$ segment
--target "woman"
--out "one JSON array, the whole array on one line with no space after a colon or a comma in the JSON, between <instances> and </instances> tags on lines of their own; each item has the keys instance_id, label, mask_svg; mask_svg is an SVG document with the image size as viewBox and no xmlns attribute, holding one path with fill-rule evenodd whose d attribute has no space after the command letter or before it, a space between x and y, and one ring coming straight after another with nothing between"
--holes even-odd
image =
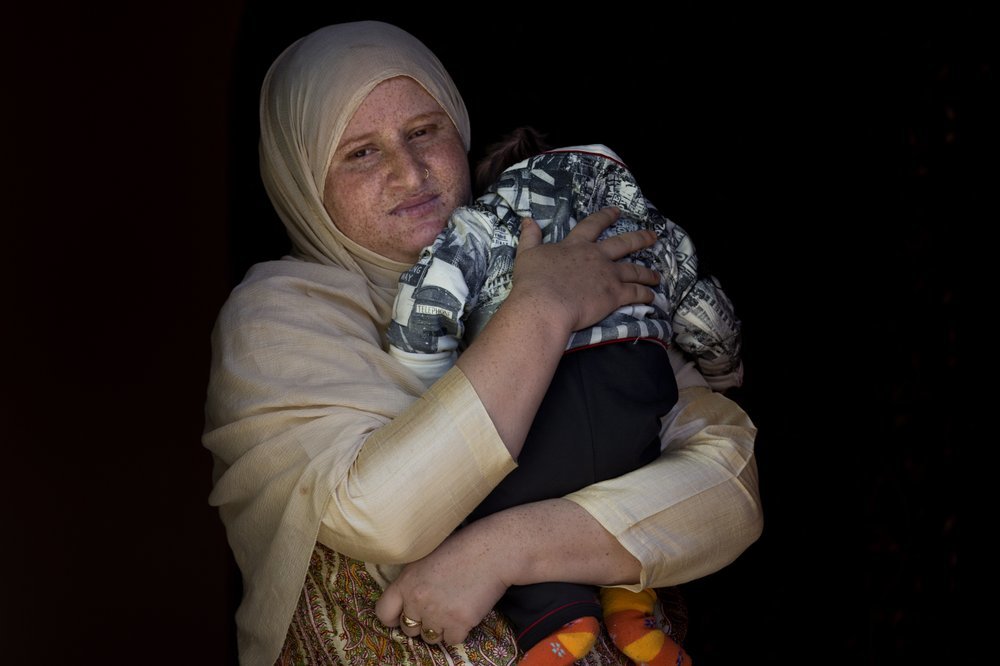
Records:
<instances>
[{"instance_id":1,"label":"woman","mask_svg":"<svg viewBox=\"0 0 1000 666\"><path fill-rule=\"evenodd\" d=\"M567 496L501 511L455 532L469 511L511 470L570 332L590 325L625 303L651 301L655 272L614 261L654 241L651 233L637 232L594 242L615 215L605 210L585 219L563 242L542 245L538 226L526 221L515 269L515 285L503 308L447 374L426 391L418 378L386 354L386 332L399 275L438 234L452 209L471 200L468 165L469 127L463 102L442 64L413 36L381 22L363 22L326 27L294 43L271 66L261 92L261 171L267 190L293 241L293 256L253 267L223 307L215 329L204 442L216 460L216 483L209 500L218 507L244 581L244 598L237 615L241 663L269 664L278 659L316 663L430 664L511 662L517 655L513 635L492 607L508 586L553 580L642 588L674 585L711 573L732 561L761 534L753 448L754 426L736 404L709 390L691 367L678 363L679 401L665 434L665 453L646 468ZM611 658L614 650L601 648L593 656Z\"/></svg>"}]
</instances>

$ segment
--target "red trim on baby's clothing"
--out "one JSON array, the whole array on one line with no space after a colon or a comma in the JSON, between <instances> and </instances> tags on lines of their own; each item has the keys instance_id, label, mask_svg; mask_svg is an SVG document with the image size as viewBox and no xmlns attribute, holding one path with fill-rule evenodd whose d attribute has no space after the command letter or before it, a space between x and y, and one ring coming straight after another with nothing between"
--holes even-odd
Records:
<instances>
[{"instance_id":1,"label":"red trim on baby's clothing","mask_svg":"<svg viewBox=\"0 0 1000 666\"><path fill-rule=\"evenodd\" d=\"M560 148L543 151L542 154L567 153L577 153L596 156L615 162L625 168L629 167L620 159L612 155L603 152L590 150L585 150L575 147L567 147L565 148Z\"/></svg>"},{"instance_id":2,"label":"red trim on baby's clothing","mask_svg":"<svg viewBox=\"0 0 1000 666\"><path fill-rule=\"evenodd\" d=\"M642 341L654 343L659 345L665 350L671 349L671 345L665 343L662 339L654 337L638 337L634 338L628 338L607 340L591 344L572 348L565 350L564 355L572 352L595 348L602 346L613 344L617 344L630 342L634 343Z\"/></svg>"},{"instance_id":3,"label":"red trim on baby's clothing","mask_svg":"<svg viewBox=\"0 0 1000 666\"><path fill-rule=\"evenodd\" d=\"M578 600L553 609L537 619L530 625L523 630L516 638L520 641L532 628L552 615L572 606L579 605L593 605L595 602L591 600Z\"/></svg>"}]
</instances>

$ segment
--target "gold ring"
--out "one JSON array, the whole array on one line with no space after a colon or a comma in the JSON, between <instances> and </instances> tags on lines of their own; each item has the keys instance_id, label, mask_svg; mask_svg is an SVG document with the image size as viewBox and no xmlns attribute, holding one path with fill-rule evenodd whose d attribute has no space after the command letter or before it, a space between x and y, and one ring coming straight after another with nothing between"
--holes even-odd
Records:
<instances>
[{"instance_id":1,"label":"gold ring","mask_svg":"<svg viewBox=\"0 0 1000 666\"><path fill-rule=\"evenodd\" d=\"M429 642L434 642L438 641L441 637L440 633L432 629L424 628L421 633L422 637Z\"/></svg>"},{"instance_id":2,"label":"gold ring","mask_svg":"<svg viewBox=\"0 0 1000 666\"><path fill-rule=\"evenodd\" d=\"M427 168L425 168L425 173L424 180L427 180L429 177L429 169Z\"/></svg>"},{"instance_id":3,"label":"gold ring","mask_svg":"<svg viewBox=\"0 0 1000 666\"><path fill-rule=\"evenodd\" d=\"M422 622L411 619L405 613L401 613L400 618L401 623L407 627L412 628L420 626Z\"/></svg>"}]
</instances>

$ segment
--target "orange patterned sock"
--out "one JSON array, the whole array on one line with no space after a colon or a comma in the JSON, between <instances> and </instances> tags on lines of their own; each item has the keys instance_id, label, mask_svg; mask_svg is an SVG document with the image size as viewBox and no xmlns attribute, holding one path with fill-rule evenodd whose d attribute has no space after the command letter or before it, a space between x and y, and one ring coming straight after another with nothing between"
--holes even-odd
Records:
<instances>
[{"instance_id":1,"label":"orange patterned sock","mask_svg":"<svg viewBox=\"0 0 1000 666\"><path fill-rule=\"evenodd\" d=\"M651 666L691 666L692 661L679 644L661 630L656 621L653 611L656 601L656 592L651 589L645 589L639 592L633 592L620 588L601 588L601 598L605 623L615 645L635 663Z\"/></svg>"},{"instance_id":2,"label":"orange patterned sock","mask_svg":"<svg viewBox=\"0 0 1000 666\"><path fill-rule=\"evenodd\" d=\"M568 666L584 656L589 652L595 643L600 630L600 626L597 618L587 616L571 621L545 638L528 650L518 666Z\"/></svg>"}]
</instances>

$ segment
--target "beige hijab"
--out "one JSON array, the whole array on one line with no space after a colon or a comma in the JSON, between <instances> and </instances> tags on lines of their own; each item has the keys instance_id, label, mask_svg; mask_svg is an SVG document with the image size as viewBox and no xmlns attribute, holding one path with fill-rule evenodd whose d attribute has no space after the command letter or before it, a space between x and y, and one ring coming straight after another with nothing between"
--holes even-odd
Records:
<instances>
[{"instance_id":1,"label":"beige hijab","mask_svg":"<svg viewBox=\"0 0 1000 666\"><path fill-rule=\"evenodd\" d=\"M214 457L216 482L208 501L218 507L232 551L244 577L244 597L236 616L241 664L273 664L279 653L307 571L321 522L338 482L345 477L369 435L396 418L423 393L418 379L385 354L383 339L400 272L408 267L359 246L340 233L322 205L322 191L331 157L348 122L367 94L380 82L396 76L409 76L422 85L450 115L468 147L470 133L465 105L441 62L413 36L391 25L369 21L325 27L295 42L276 59L266 76L261 92L261 173L268 192L292 239L294 257L255 265L222 307L213 336L212 365L207 398L204 444Z\"/></svg>"},{"instance_id":2,"label":"beige hijab","mask_svg":"<svg viewBox=\"0 0 1000 666\"><path fill-rule=\"evenodd\" d=\"M323 206L323 190L330 161L350 119L370 91L381 82L396 76L408 76L419 82L449 115L469 150L470 130L466 107L451 78L437 57L411 34L391 25L374 20L328 26L298 40L283 52L268 71L262 87L260 110L261 139L260 148L261 172L265 187L291 238L295 254L313 262L339 266L365 275L378 293L379 307L388 307L394 298L397 275L408 266L381 256L353 242L337 229Z\"/></svg>"}]
</instances>

